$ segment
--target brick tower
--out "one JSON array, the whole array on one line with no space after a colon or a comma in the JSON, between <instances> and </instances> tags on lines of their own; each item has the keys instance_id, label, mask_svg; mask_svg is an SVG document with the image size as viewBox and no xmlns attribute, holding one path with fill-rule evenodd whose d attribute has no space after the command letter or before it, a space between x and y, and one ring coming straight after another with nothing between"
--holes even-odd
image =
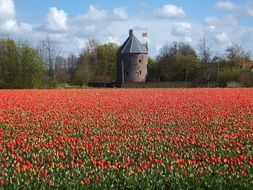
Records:
<instances>
[{"instance_id":1,"label":"brick tower","mask_svg":"<svg viewBox=\"0 0 253 190\"><path fill-rule=\"evenodd\" d=\"M140 42L133 33L133 29L129 30L129 36L127 39L119 49L118 51L117 58L117 82L145 82L147 77L148 52L148 49L147 44L141 44Z\"/></svg>"}]
</instances>

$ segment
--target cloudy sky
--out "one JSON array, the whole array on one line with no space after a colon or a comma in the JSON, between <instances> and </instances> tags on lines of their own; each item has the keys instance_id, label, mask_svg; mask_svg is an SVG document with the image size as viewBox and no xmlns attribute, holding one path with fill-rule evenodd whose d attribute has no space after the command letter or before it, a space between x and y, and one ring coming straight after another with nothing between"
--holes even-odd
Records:
<instances>
[{"instance_id":1,"label":"cloudy sky","mask_svg":"<svg viewBox=\"0 0 253 190\"><path fill-rule=\"evenodd\" d=\"M34 45L48 36L61 44L62 54L75 53L79 53L81 49L85 46L87 39L94 38L98 39L101 43L110 42L115 42L120 45L128 36L128 30L133 27L135 35L139 37L142 42L148 41L149 44L150 56L154 57L158 54L161 47L166 43L170 43L174 41L181 41L188 42L196 48L199 41L205 37L207 38L215 52L224 53L225 48L230 44L234 42L240 44L245 50L253 52L253 0L234 0L228 1L206 0L128 0L61 0L0 0L0 36L14 38L18 40L29 40ZM141 38L141 32L148 32L148 38Z\"/></svg>"}]
</instances>

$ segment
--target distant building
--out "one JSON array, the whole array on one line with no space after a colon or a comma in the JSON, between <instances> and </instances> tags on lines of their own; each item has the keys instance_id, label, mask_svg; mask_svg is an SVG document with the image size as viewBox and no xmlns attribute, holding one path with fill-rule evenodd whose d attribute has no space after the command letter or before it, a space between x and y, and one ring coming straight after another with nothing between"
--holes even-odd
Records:
<instances>
[{"instance_id":1,"label":"distant building","mask_svg":"<svg viewBox=\"0 0 253 190\"><path fill-rule=\"evenodd\" d=\"M250 69L253 73L253 61L249 59L241 59L239 63L242 68L245 69Z\"/></svg>"},{"instance_id":2,"label":"distant building","mask_svg":"<svg viewBox=\"0 0 253 190\"><path fill-rule=\"evenodd\" d=\"M148 55L148 49L147 44L141 44L141 43L136 37L133 33L133 29L129 30L129 36L127 39L119 49L118 51L117 58L117 82L145 82L147 77L148 71L147 73Z\"/></svg>"}]
</instances>

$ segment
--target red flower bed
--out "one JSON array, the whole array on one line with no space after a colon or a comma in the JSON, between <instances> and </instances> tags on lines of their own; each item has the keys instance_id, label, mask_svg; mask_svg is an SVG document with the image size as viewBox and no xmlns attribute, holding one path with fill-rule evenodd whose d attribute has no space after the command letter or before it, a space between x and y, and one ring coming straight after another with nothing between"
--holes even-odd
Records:
<instances>
[{"instance_id":1,"label":"red flower bed","mask_svg":"<svg viewBox=\"0 0 253 190\"><path fill-rule=\"evenodd\" d=\"M133 89L125 90L118 89L114 90L0 90L0 189L23 188L29 187L35 189L47 188L72 189L76 188L107 189L157 189L202 188L206 189L253 188L253 89Z\"/></svg>"}]
</instances>

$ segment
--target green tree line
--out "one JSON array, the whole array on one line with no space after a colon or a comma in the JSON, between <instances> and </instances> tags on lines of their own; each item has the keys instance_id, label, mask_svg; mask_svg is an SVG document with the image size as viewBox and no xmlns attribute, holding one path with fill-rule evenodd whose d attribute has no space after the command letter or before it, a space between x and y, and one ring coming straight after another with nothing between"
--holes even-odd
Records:
<instances>
[{"instance_id":1,"label":"green tree line","mask_svg":"<svg viewBox=\"0 0 253 190\"><path fill-rule=\"evenodd\" d=\"M159 81L185 81L192 82L196 86L208 86L210 85L215 86L226 87L230 82L234 82L246 87L253 86L253 63L250 59L250 53L243 50L239 45L234 43L226 48L226 50L223 55L218 55L214 53L209 42L205 38L199 42L198 46L197 51L190 45L186 43L180 42L174 42L170 44L166 44L162 47L159 55L154 59L150 59L149 63L152 69L151 73L152 77L151 81L152 80Z\"/></svg>"},{"instance_id":2,"label":"green tree line","mask_svg":"<svg viewBox=\"0 0 253 190\"><path fill-rule=\"evenodd\" d=\"M38 51L32 47L27 43L17 43L9 38L4 40L0 40L0 88L36 88L41 87L43 79L44 71L44 67L42 59Z\"/></svg>"},{"instance_id":3,"label":"green tree line","mask_svg":"<svg viewBox=\"0 0 253 190\"><path fill-rule=\"evenodd\" d=\"M73 84L83 86L87 86L87 83L91 82L104 83L108 83L116 80L116 68L117 52L118 46L114 43L100 44L96 39L90 39L79 55L71 54L67 57L63 57L60 52L60 48L58 44L49 38L47 38L40 42L39 46L35 48L30 44L26 42L16 42L11 39L0 39L0 88L5 89L12 88L10 89L33 88L54 88L58 86L64 86L67 84Z\"/></svg>"},{"instance_id":4,"label":"green tree line","mask_svg":"<svg viewBox=\"0 0 253 190\"><path fill-rule=\"evenodd\" d=\"M77 85L85 87L89 83L97 83L104 84L116 81L117 52L118 48L117 44L113 43L100 44L97 40L93 39L88 40L85 46L78 55L71 54L66 57L62 56L60 46L49 37L39 43L38 47L33 46L27 42L17 42L11 39L0 39L0 88L54 88L58 86ZM236 82L246 86L253 86L253 82L252 63L250 59L249 52L245 52L239 45L233 44L227 47L225 52L221 55L215 54L208 41L205 38L198 43L198 48L193 48L190 44L182 42L174 42L166 44L161 48L160 52L156 58L149 58L148 68L149 72L148 81L180 81L191 82L196 86L207 86L211 84L217 86L225 87L231 82Z\"/></svg>"}]
</instances>

